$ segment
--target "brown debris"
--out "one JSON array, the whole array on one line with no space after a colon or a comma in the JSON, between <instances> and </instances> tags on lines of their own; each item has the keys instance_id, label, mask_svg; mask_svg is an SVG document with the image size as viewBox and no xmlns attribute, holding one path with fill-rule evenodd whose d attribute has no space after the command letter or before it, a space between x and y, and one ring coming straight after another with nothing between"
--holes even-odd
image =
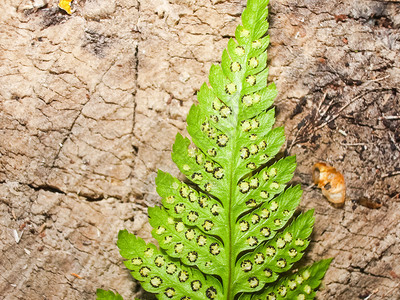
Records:
<instances>
[{"instance_id":1,"label":"brown debris","mask_svg":"<svg viewBox=\"0 0 400 300\"><path fill-rule=\"evenodd\" d=\"M81 279L83 278L79 275L75 273L71 273L71 275L79 279Z\"/></svg>"},{"instance_id":2,"label":"brown debris","mask_svg":"<svg viewBox=\"0 0 400 300\"><path fill-rule=\"evenodd\" d=\"M400 276L396 274L396 271L395 273L392 269L389 273L390 275L393 279L397 279L400 278Z\"/></svg>"},{"instance_id":3,"label":"brown debris","mask_svg":"<svg viewBox=\"0 0 400 300\"><path fill-rule=\"evenodd\" d=\"M341 15L335 15L334 18L335 16L335 21L338 22L344 22L348 17L348 16L344 14L339 14Z\"/></svg>"},{"instance_id":4,"label":"brown debris","mask_svg":"<svg viewBox=\"0 0 400 300\"><path fill-rule=\"evenodd\" d=\"M26 226L27 225L25 221L24 223L23 223L19 226L19 230L22 231Z\"/></svg>"},{"instance_id":5,"label":"brown debris","mask_svg":"<svg viewBox=\"0 0 400 300\"><path fill-rule=\"evenodd\" d=\"M45 229L47 224L45 223L44 223L39 227L38 232L38 234L41 234Z\"/></svg>"},{"instance_id":6,"label":"brown debris","mask_svg":"<svg viewBox=\"0 0 400 300\"><path fill-rule=\"evenodd\" d=\"M313 181L321 190L323 195L336 207L341 207L344 205L346 194L346 188L344 178L342 174L333 167L329 166L324 163L316 163L313 168L312 173Z\"/></svg>"},{"instance_id":7,"label":"brown debris","mask_svg":"<svg viewBox=\"0 0 400 300\"><path fill-rule=\"evenodd\" d=\"M361 205L371 209L380 209L378 208L382 207L382 202L378 200L373 200L369 198L365 197L361 197L357 202Z\"/></svg>"}]
</instances>

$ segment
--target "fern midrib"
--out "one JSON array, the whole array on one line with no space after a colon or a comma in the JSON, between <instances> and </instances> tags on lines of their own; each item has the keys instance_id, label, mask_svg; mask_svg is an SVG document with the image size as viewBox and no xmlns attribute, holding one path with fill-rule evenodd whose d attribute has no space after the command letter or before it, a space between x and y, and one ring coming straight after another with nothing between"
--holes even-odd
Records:
<instances>
[{"instance_id":1,"label":"fern midrib","mask_svg":"<svg viewBox=\"0 0 400 300\"><path fill-rule=\"evenodd\" d=\"M238 160L238 156L236 155L239 151L237 143L237 139L240 135L240 126L239 122L240 108L240 100L242 96L242 90L245 72L243 72L243 75L238 86L238 90L237 92L239 95L237 106L238 109L234 115L236 119L234 123L235 127L233 135L233 140L231 152L233 157L230 159L229 172L229 194L228 217L229 222L228 227L229 232L228 255L229 264L228 272L228 284L225 285L224 293L226 296L226 300L234 300L235 295L233 293L233 284L232 280L235 267L236 259L234 256L233 246L234 238L234 233L233 229L235 225L236 221L236 216L233 216L232 211L232 205L236 198L235 192L236 186L236 179L235 172ZM246 61L248 56L246 53Z\"/></svg>"},{"instance_id":2,"label":"fern midrib","mask_svg":"<svg viewBox=\"0 0 400 300\"><path fill-rule=\"evenodd\" d=\"M231 296L232 286L231 288L232 283L233 271L235 267L235 260L233 257L233 232L232 228L234 227L235 218L233 218L232 213L232 201L235 195L234 190L235 185L234 182L234 170L233 166L236 164L236 160L232 159L230 165L230 175L229 173L230 178L229 185L230 187L229 194L228 217L229 221L228 228L229 232L228 255L229 264L228 283L226 286L224 294L227 295L226 299L229 300L234 299ZM233 145L235 145L234 149L236 149L236 142L237 124L236 127L234 138L235 137ZM233 150L231 153L235 153ZM237 119L236 123L239 121Z\"/></svg>"}]
</instances>

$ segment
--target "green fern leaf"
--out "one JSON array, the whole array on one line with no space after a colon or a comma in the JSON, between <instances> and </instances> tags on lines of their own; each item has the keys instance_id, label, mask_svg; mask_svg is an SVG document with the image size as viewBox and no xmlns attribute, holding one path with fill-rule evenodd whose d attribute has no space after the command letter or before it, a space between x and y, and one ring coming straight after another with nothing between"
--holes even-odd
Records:
<instances>
[{"instance_id":1,"label":"green fern leaf","mask_svg":"<svg viewBox=\"0 0 400 300\"><path fill-rule=\"evenodd\" d=\"M301 258L308 244L314 222L313 209L293 218L302 194L300 186L287 187L296 166L295 156L286 157L277 161L275 157L285 141L283 128L273 128L275 111L271 107L277 92L274 84L267 84L267 49L270 37L265 34L268 28L268 0L250 0L242 16L242 25L238 26L235 34L236 40L230 39L222 55L221 65L213 65L210 70L209 79L210 86L203 84L198 93L199 104L191 107L187 120L191 140L178 134L173 146L172 159L190 182L183 182L167 173L159 171L156 180L158 194L162 197L162 207L149 208L150 223L153 228L152 233L160 247L147 243L124 230L119 233L118 246L126 267L132 271L133 277L140 281L145 290L155 293L159 299L270 299L304 297L311 300L331 260L322 261L291 275L286 272Z\"/></svg>"},{"instance_id":2,"label":"green fern leaf","mask_svg":"<svg viewBox=\"0 0 400 300\"><path fill-rule=\"evenodd\" d=\"M122 296L117 293L111 292L113 291L108 291L100 289L97 289L96 296L97 294L97 300L123 300Z\"/></svg>"},{"instance_id":3,"label":"green fern leaf","mask_svg":"<svg viewBox=\"0 0 400 300\"><path fill-rule=\"evenodd\" d=\"M264 289L262 293L250 294L242 294L239 298L239 300L252 300L265 299L269 300L286 299L295 299L297 300L314 299L315 295L315 290L320 284L332 260L333 259L325 259L327 260L322 260L315 263L311 266L305 267L290 275L282 277L272 285Z\"/></svg>"},{"instance_id":4,"label":"green fern leaf","mask_svg":"<svg viewBox=\"0 0 400 300\"><path fill-rule=\"evenodd\" d=\"M184 265L179 261L167 255L152 244L147 244L141 239L132 234L128 233L125 229L119 232L117 245L122 256L127 259L124 263L126 267L132 271L131 273L133 277L139 279L144 289L150 292L156 293L159 299L167 299L171 298L178 299L195 299L200 295L204 295L209 298L213 299L222 294L222 287L220 282L214 277L205 275L195 268L191 268Z\"/></svg>"},{"instance_id":5,"label":"green fern leaf","mask_svg":"<svg viewBox=\"0 0 400 300\"><path fill-rule=\"evenodd\" d=\"M275 281L280 273L288 271L294 263L302 257L302 251L307 247L309 243L307 239L311 233L313 224L312 210L299 216L291 225L286 228L267 243L262 244L253 251L242 256L237 263L242 269L235 268L234 286L234 294L241 292L252 292L257 291L264 287L266 283Z\"/></svg>"}]
</instances>

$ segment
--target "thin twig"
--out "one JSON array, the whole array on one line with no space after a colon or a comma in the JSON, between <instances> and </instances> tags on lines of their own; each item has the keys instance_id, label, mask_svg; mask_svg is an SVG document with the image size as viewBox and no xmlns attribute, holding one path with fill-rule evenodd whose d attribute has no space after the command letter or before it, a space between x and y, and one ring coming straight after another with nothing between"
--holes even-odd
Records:
<instances>
[{"instance_id":1,"label":"thin twig","mask_svg":"<svg viewBox=\"0 0 400 300\"><path fill-rule=\"evenodd\" d=\"M317 108L318 113L319 112L322 106L322 105L326 98L327 94L328 93L324 93L324 94Z\"/></svg>"},{"instance_id":2,"label":"thin twig","mask_svg":"<svg viewBox=\"0 0 400 300\"><path fill-rule=\"evenodd\" d=\"M390 139L393 143L397 150L400 152L400 148L393 135L390 131L388 134Z\"/></svg>"},{"instance_id":3,"label":"thin twig","mask_svg":"<svg viewBox=\"0 0 400 300\"><path fill-rule=\"evenodd\" d=\"M320 112L320 116L321 118L325 116L325 115L329 110L331 106L335 100L335 98L333 98L326 107L325 111L321 113Z\"/></svg>"},{"instance_id":4,"label":"thin twig","mask_svg":"<svg viewBox=\"0 0 400 300\"><path fill-rule=\"evenodd\" d=\"M385 173L381 175L381 178L384 178L394 176L400 175L400 171L392 171L394 172Z\"/></svg>"},{"instance_id":5,"label":"thin twig","mask_svg":"<svg viewBox=\"0 0 400 300\"><path fill-rule=\"evenodd\" d=\"M385 297L389 295L389 293L390 293L400 286L400 283L398 283L395 287L387 292L383 297Z\"/></svg>"},{"instance_id":6,"label":"thin twig","mask_svg":"<svg viewBox=\"0 0 400 300\"><path fill-rule=\"evenodd\" d=\"M367 81L364 83L369 83L383 80L390 77L390 75L386 75L388 76L380 77L382 78L372 79Z\"/></svg>"},{"instance_id":7,"label":"thin twig","mask_svg":"<svg viewBox=\"0 0 400 300\"><path fill-rule=\"evenodd\" d=\"M315 187L317 185L313 183L307 186L308 187L303 188L304 191L308 191Z\"/></svg>"},{"instance_id":8,"label":"thin twig","mask_svg":"<svg viewBox=\"0 0 400 300\"><path fill-rule=\"evenodd\" d=\"M400 118L400 116L383 116L379 117L379 120L385 119L388 120L399 120Z\"/></svg>"},{"instance_id":9,"label":"thin twig","mask_svg":"<svg viewBox=\"0 0 400 300\"><path fill-rule=\"evenodd\" d=\"M287 152L289 155L291 151L293 147L293 146L297 144L297 142L296 142L299 135L303 128L307 126L309 121L307 120L303 127L299 128L294 136L294 137L289 147L288 148ZM317 113L321 115L320 113L322 105L326 98L327 94L328 93L324 93L317 107ZM326 113L325 111L324 114ZM294 128L296 127L295 125Z\"/></svg>"},{"instance_id":10,"label":"thin twig","mask_svg":"<svg viewBox=\"0 0 400 300\"><path fill-rule=\"evenodd\" d=\"M346 146L365 146L369 144L363 143L346 143L340 142L341 145Z\"/></svg>"},{"instance_id":11,"label":"thin twig","mask_svg":"<svg viewBox=\"0 0 400 300\"><path fill-rule=\"evenodd\" d=\"M349 105L353 103L359 99L372 92L373 91L367 91L362 94L355 97L345 104L337 111L335 115L330 116L328 115L326 119L323 123L316 127L314 127L313 134L318 130L324 127L331 122L335 120L339 117L341 112L346 109ZM319 116L319 122L327 114L329 110L335 99L332 99L328 104L324 110L321 109L328 93L324 93L317 107L317 112ZM308 120L302 127L302 128L298 129L287 151L290 153L293 147L293 146L297 144L297 139L300 133L305 126L309 125ZM365 86L370 83L380 81L390 77L389 75L383 77L369 80L364 82L361 86ZM400 119L400 116L383 116L379 118L381 120L382 118L390 120L395 120ZM343 144L341 145L352 146L365 145L367 144ZM343 131L339 131L342 135L346 136L348 134Z\"/></svg>"},{"instance_id":12,"label":"thin twig","mask_svg":"<svg viewBox=\"0 0 400 300\"><path fill-rule=\"evenodd\" d=\"M292 141L287 153L290 154L292 147L294 146L298 136L301 130L301 129L302 128L298 129L295 135L293 140Z\"/></svg>"},{"instance_id":13,"label":"thin twig","mask_svg":"<svg viewBox=\"0 0 400 300\"><path fill-rule=\"evenodd\" d=\"M369 295L365 298L364 299L364 300L368 300L372 295L378 292L378 289L375 290Z\"/></svg>"},{"instance_id":14,"label":"thin twig","mask_svg":"<svg viewBox=\"0 0 400 300\"><path fill-rule=\"evenodd\" d=\"M341 112L348 107L348 106L364 96L370 92L367 92L362 94L358 96L357 96L352 99L339 109L336 115L332 116L333 117L329 119L317 127L316 128L317 130L322 128L334 120L339 117Z\"/></svg>"}]
</instances>

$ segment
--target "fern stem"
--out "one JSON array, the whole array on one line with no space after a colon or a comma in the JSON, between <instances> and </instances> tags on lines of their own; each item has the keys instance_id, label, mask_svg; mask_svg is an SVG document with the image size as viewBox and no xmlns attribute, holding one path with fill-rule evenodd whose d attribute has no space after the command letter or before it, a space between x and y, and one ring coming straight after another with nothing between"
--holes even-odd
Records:
<instances>
[{"instance_id":1,"label":"fern stem","mask_svg":"<svg viewBox=\"0 0 400 300\"><path fill-rule=\"evenodd\" d=\"M229 267L228 282L224 287L225 291L223 293L227 295L226 299L228 300L232 299L230 294L232 290L231 286L232 274L233 271L235 267L235 263L233 257L233 249L232 245L233 237L233 232L232 228L234 227L232 223L232 215L231 210L232 204L233 178L233 169L231 165L230 178L230 186L229 205L228 214L229 218L228 227L229 235L228 250L227 248L229 263Z\"/></svg>"},{"instance_id":2,"label":"fern stem","mask_svg":"<svg viewBox=\"0 0 400 300\"><path fill-rule=\"evenodd\" d=\"M229 174L229 184L230 188L229 191L228 214L228 236L229 240L227 244L228 246L227 252L228 252L229 267L228 280L227 284L224 287L224 292L227 300L233 300L235 295L232 294L233 290L233 284L232 280L235 267L235 256L233 244L234 240L234 233L233 228L235 227L236 219L233 214L232 207L235 200L235 191L236 185L235 168L238 158L234 156L230 159ZM232 140L231 153L238 153L238 148L236 138L238 135L238 131L240 126L238 117L239 113L237 108L232 110L234 111L233 116L235 117L235 121L233 123L235 127L232 132ZM239 85L239 91L243 88Z\"/></svg>"}]
</instances>

